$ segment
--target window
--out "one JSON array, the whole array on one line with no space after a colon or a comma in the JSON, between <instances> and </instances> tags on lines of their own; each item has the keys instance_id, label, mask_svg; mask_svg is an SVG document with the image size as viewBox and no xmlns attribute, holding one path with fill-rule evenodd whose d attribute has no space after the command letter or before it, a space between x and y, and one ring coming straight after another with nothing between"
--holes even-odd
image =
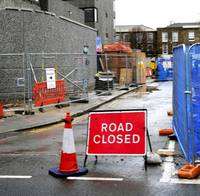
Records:
<instances>
[{"instance_id":1,"label":"window","mask_svg":"<svg viewBox=\"0 0 200 196\"><path fill-rule=\"evenodd\" d=\"M106 32L106 38L110 37L109 36L108 32L107 34Z\"/></svg>"},{"instance_id":2,"label":"window","mask_svg":"<svg viewBox=\"0 0 200 196\"><path fill-rule=\"evenodd\" d=\"M115 41L117 41L117 42L121 40L121 38L119 34L116 34L115 37Z\"/></svg>"},{"instance_id":3,"label":"window","mask_svg":"<svg viewBox=\"0 0 200 196\"><path fill-rule=\"evenodd\" d=\"M108 13L106 11L105 14L106 18L108 18Z\"/></svg>"},{"instance_id":4,"label":"window","mask_svg":"<svg viewBox=\"0 0 200 196\"><path fill-rule=\"evenodd\" d=\"M178 42L178 32L172 32L172 42Z\"/></svg>"},{"instance_id":5,"label":"window","mask_svg":"<svg viewBox=\"0 0 200 196\"><path fill-rule=\"evenodd\" d=\"M166 43L165 42L162 46L162 54L168 54L168 44Z\"/></svg>"},{"instance_id":6,"label":"window","mask_svg":"<svg viewBox=\"0 0 200 196\"><path fill-rule=\"evenodd\" d=\"M168 33L166 32L162 32L162 42L168 42Z\"/></svg>"},{"instance_id":7,"label":"window","mask_svg":"<svg viewBox=\"0 0 200 196\"><path fill-rule=\"evenodd\" d=\"M123 41L128 42L130 41L130 34L129 33L125 33L124 35L123 33Z\"/></svg>"},{"instance_id":8,"label":"window","mask_svg":"<svg viewBox=\"0 0 200 196\"><path fill-rule=\"evenodd\" d=\"M28 0L34 3L39 3L39 0Z\"/></svg>"},{"instance_id":9,"label":"window","mask_svg":"<svg viewBox=\"0 0 200 196\"><path fill-rule=\"evenodd\" d=\"M48 0L42 0L38 1L34 1L40 4L41 10L46 11L48 11Z\"/></svg>"},{"instance_id":10,"label":"window","mask_svg":"<svg viewBox=\"0 0 200 196\"><path fill-rule=\"evenodd\" d=\"M195 41L195 36L194 32L188 32L188 40L191 41Z\"/></svg>"},{"instance_id":11,"label":"window","mask_svg":"<svg viewBox=\"0 0 200 196\"><path fill-rule=\"evenodd\" d=\"M85 15L85 22L97 22L98 20L98 16L97 9L95 8L86 8L84 9Z\"/></svg>"},{"instance_id":12,"label":"window","mask_svg":"<svg viewBox=\"0 0 200 196\"><path fill-rule=\"evenodd\" d=\"M142 44L143 38L143 33L136 33L136 42L140 44L141 42Z\"/></svg>"},{"instance_id":13,"label":"window","mask_svg":"<svg viewBox=\"0 0 200 196\"><path fill-rule=\"evenodd\" d=\"M153 43L153 33L147 33L147 43Z\"/></svg>"}]
</instances>

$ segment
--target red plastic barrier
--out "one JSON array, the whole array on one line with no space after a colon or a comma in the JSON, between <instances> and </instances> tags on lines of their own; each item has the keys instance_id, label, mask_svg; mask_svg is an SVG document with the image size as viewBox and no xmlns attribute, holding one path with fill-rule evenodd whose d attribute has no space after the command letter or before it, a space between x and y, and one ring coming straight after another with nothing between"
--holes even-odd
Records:
<instances>
[{"instance_id":1,"label":"red plastic barrier","mask_svg":"<svg viewBox=\"0 0 200 196\"><path fill-rule=\"evenodd\" d=\"M62 102L65 100L65 94L66 90L64 80L57 80L56 83L56 88L54 89L47 89L47 82L36 83L34 87L32 92L33 94L33 98L35 107L38 107L46 105L54 104Z\"/></svg>"},{"instance_id":2,"label":"red plastic barrier","mask_svg":"<svg viewBox=\"0 0 200 196\"><path fill-rule=\"evenodd\" d=\"M3 109L3 105L4 104L0 103L0 119L3 118L4 114Z\"/></svg>"}]
</instances>

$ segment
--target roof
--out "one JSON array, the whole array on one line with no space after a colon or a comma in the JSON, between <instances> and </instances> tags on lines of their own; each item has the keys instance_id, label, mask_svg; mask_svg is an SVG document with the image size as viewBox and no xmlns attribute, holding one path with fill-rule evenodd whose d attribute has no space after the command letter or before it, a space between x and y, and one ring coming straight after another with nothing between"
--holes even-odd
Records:
<instances>
[{"instance_id":1,"label":"roof","mask_svg":"<svg viewBox=\"0 0 200 196\"><path fill-rule=\"evenodd\" d=\"M104 45L104 49L103 47L104 52L121 52L128 53L132 53L132 49L130 47L118 42L112 44L108 44Z\"/></svg>"},{"instance_id":2,"label":"roof","mask_svg":"<svg viewBox=\"0 0 200 196\"><path fill-rule=\"evenodd\" d=\"M121 33L119 32L124 32L139 31L156 31L155 29L142 25L116 25L115 28L116 32Z\"/></svg>"},{"instance_id":3,"label":"roof","mask_svg":"<svg viewBox=\"0 0 200 196\"><path fill-rule=\"evenodd\" d=\"M192 23L174 23L167 26L167 28L177 28L175 27L179 28L177 27L188 28L200 28L200 23L199 22L196 22Z\"/></svg>"}]
</instances>

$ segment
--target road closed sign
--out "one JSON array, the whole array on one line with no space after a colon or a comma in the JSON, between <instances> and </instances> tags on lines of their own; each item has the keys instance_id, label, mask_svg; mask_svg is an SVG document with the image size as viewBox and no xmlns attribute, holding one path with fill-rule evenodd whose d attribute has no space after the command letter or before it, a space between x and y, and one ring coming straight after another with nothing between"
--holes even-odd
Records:
<instances>
[{"instance_id":1,"label":"road closed sign","mask_svg":"<svg viewBox=\"0 0 200 196\"><path fill-rule=\"evenodd\" d=\"M136 156L140 155L142 156L146 154L146 110L138 110L136 111L122 111L100 112L94 112L90 113L89 118L88 132L87 149L87 155L134 155Z\"/></svg>"}]
</instances>

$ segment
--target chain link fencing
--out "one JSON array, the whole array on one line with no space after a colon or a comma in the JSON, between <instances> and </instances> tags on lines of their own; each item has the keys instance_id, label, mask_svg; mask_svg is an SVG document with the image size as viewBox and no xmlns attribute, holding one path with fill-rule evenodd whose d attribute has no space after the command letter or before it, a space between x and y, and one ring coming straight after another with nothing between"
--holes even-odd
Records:
<instances>
[{"instance_id":1,"label":"chain link fencing","mask_svg":"<svg viewBox=\"0 0 200 196\"><path fill-rule=\"evenodd\" d=\"M0 54L0 74L1 78L0 95L0 102L11 107L18 108L23 111L29 113L36 109L41 109L52 106L57 106L74 102L89 102L89 92L96 91L96 94L100 95L111 94L112 89L122 89L141 84L146 82L146 76L145 63L136 56L124 54L100 54L96 55L77 53L22 53L20 54Z\"/></svg>"}]
</instances>

